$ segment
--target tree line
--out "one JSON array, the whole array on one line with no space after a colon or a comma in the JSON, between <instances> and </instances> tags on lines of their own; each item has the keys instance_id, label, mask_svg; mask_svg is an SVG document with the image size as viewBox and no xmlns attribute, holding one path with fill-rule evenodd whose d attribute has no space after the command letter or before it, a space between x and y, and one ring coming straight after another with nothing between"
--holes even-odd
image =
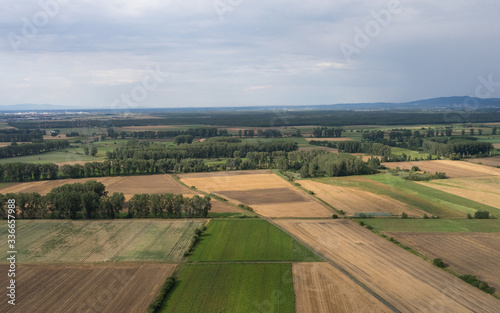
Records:
<instances>
[{"instance_id":1,"label":"tree line","mask_svg":"<svg viewBox=\"0 0 500 313\"><path fill-rule=\"evenodd\" d=\"M322 127L318 127L313 129L313 136L317 138L323 138L321 137L330 138L336 138L341 137L344 130L343 128L334 128Z\"/></svg>"},{"instance_id":2,"label":"tree line","mask_svg":"<svg viewBox=\"0 0 500 313\"><path fill-rule=\"evenodd\" d=\"M67 184L54 188L45 196L35 192L29 193L8 193L4 195L0 194L0 218L4 220L7 216L7 199L15 199L20 217L30 219L114 219L120 217L120 212L124 209L125 199L123 193L114 193L109 195L102 183L95 181L88 181L84 183ZM211 207L211 198L207 196L203 197L196 195L191 198L169 193L163 194L136 194L129 201L129 208L127 217L141 218L146 217L169 218L186 218L207 217Z\"/></svg>"},{"instance_id":3,"label":"tree line","mask_svg":"<svg viewBox=\"0 0 500 313\"><path fill-rule=\"evenodd\" d=\"M59 140L55 141L48 141L41 143L31 143L15 144L8 146L0 147L0 158L18 157L19 156L34 155L42 153L66 148L70 146L69 142L66 140Z\"/></svg>"},{"instance_id":4,"label":"tree line","mask_svg":"<svg viewBox=\"0 0 500 313\"><path fill-rule=\"evenodd\" d=\"M23 142L42 141L45 131L40 130L36 129L35 130L25 129L21 130L13 129L5 129L0 131L0 142Z\"/></svg>"}]
</instances>

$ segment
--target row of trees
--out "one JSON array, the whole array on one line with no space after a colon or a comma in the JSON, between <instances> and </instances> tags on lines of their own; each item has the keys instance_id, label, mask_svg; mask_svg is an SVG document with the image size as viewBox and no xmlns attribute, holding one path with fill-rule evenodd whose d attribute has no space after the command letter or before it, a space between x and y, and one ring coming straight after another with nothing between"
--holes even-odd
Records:
<instances>
[{"instance_id":1,"label":"row of trees","mask_svg":"<svg viewBox=\"0 0 500 313\"><path fill-rule=\"evenodd\" d=\"M318 127L313 129L313 137L320 138L324 137L326 138L341 137L344 130L343 128L334 128L322 127Z\"/></svg>"},{"instance_id":2,"label":"row of trees","mask_svg":"<svg viewBox=\"0 0 500 313\"><path fill-rule=\"evenodd\" d=\"M4 195L0 195L1 206L0 207L0 217L5 218L6 209L5 202L9 199L15 199L19 213L22 218L28 218L32 219L37 218L74 219L80 218L89 219L101 218L106 219L118 218L123 206L125 199L123 193L113 193L110 197L105 190L105 186L102 183L94 181L89 181L85 183L68 184L54 188L44 197L38 193L9 193Z\"/></svg>"},{"instance_id":3,"label":"row of trees","mask_svg":"<svg viewBox=\"0 0 500 313\"><path fill-rule=\"evenodd\" d=\"M5 158L21 156L29 155L33 155L42 153L56 150L66 148L70 146L69 142L65 140L59 140L55 141L48 141L41 143L35 143L15 144L8 146L0 147L0 158Z\"/></svg>"},{"instance_id":4,"label":"row of trees","mask_svg":"<svg viewBox=\"0 0 500 313\"><path fill-rule=\"evenodd\" d=\"M455 140L444 143L430 141L425 141L422 146L422 150L426 153L433 154L438 156L451 157L455 156L462 157L468 157L480 155L488 155L493 149L493 145L490 143L481 142L469 140Z\"/></svg>"},{"instance_id":5,"label":"row of trees","mask_svg":"<svg viewBox=\"0 0 500 313\"><path fill-rule=\"evenodd\" d=\"M191 198L182 196L181 194L177 195L169 193L163 194L135 194L129 201L129 217L142 218L146 217L169 218L186 218L207 217L211 209L211 199L209 196L201 197L197 195Z\"/></svg>"},{"instance_id":6,"label":"row of trees","mask_svg":"<svg viewBox=\"0 0 500 313\"><path fill-rule=\"evenodd\" d=\"M373 155L386 156L391 156L391 147L383 144L370 142L346 141L335 142L329 141L319 141L313 140L308 143L314 145L322 146L326 146L332 148L338 148L339 152L352 153L364 153Z\"/></svg>"},{"instance_id":7,"label":"row of trees","mask_svg":"<svg viewBox=\"0 0 500 313\"><path fill-rule=\"evenodd\" d=\"M25 130L9 129L5 129L0 131L0 142L23 142L42 141L44 136L45 132L41 130Z\"/></svg>"}]
</instances>

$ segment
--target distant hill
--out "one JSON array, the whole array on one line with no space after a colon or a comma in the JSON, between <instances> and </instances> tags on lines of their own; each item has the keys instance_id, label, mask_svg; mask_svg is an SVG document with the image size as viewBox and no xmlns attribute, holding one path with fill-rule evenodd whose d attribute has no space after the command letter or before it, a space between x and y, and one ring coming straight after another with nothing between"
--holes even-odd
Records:
<instances>
[{"instance_id":1,"label":"distant hill","mask_svg":"<svg viewBox=\"0 0 500 313\"><path fill-rule=\"evenodd\" d=\"M455 96L451 97L440 97L401 103L382 102L366 103L347 103L316 105L284 106L257 106L235 107L195 107L173 108L151 108L131 109L132 112L196 112L219 111L243 111L266 110L279 110L281 109L292 110L369 110L424 111L464 111L487 110L500 110L500 98L479 98L463 96ZM46 104L17 104L19 105L0 106L0 111L106 111L106 109L97 109L93 108L85 109L80 108L78 109L67 106L61 106Z\"/></svg>"}]
</instances>

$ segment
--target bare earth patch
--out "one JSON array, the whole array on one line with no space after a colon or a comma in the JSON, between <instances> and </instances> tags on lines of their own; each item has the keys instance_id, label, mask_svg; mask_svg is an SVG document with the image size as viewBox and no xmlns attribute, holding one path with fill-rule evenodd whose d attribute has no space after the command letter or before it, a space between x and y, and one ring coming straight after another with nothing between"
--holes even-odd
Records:
<instances>
[{"instance_id":1,"label":"bare earth patch","mask_svg":"<svg viewBox=\"0 0 500 313\"><path fill-rule=\"evenodd\" d=\"M375 312L391 312L391 310L340 271L328 263L311 263L296 263L292 264L293 279L296 298L296 312L301 313L319 313L340 312L353 313L364 312L368 313Z\"/></svg>"},{"instance_id":2,"label":"bare earth patch","mask_svg":"<svg viewBox=\"0 0 500 313\"><path fill-rule=\"evenodd\" d=\"M476 275L480 280L484 280L498 291L500 287L500 252L497 247L500 247L500 233L410 233L392 232L386 234L395 238L399 241L431 258L442 258L444 262L450 265L450 268L462 274L469 274Z\"/></svg>"},{"instance_id":3,"label":"bare earth patch","mask_svg":"<svg viewBox=\"0 0 500 313\"><path fill-rule=\"evenodd\" d=\"M500 143L497 143L493 144L494 148L496 149L500 149Z\"/></svg>"},{"instance_id":4,"label":"bare earth patch","mask_svg":"<svg viewBox=\"0 0 500 313\"><path fill-rule=\"evenodd\" d=\"M189 186L194 186L200 190L219 195L235 203L240 203L251 206L257 213L267 217L330 217L332 212L306 193L294 187L284 180L270 171L232 171L230 172L196 173L179 175L183 183Z\"/></svg>"},{"instance_id":5,"label":"bare earth patch","mask_svg":"<svg viewBox=\"0 0 500 313\"><path fill-rule=\"evenodd\" d=\"M323 255L343 268L370 289L402 312L497 312L500 301L427 262L405 250L348 220L287 220L281 219L272 221L284 228L289 232Z\"/></svg>"},{"instance_id":6,"label":"bare earth patch","mask_svg":"<svg viewBox=\"0 0 500 313\"><path fill-rule=\"evenodd\" d=\"M32 264L28 265L19 264L16 273L16 306L7 305L6 298L0 307L0 312L4 313L47 312L55 313L78 312L134 313L139 312L146 312L149 304L154 300L166 278L172 274L176 265L170 264L147 264L116 263L103 265L81 264L65 265L61 264L51 265ZM1 286L8 286L7 275L1 275L0 282ZM8 264L0 264L0 271L7 274Z\"/></svg>"},{"instance_id":7,"label":"bare earth patch","mask_svg":"<svg viewBox=\"0 0 500 313\"><path fill-rule=\"evenodd\" d=\"M473 163L479 164L479 163L483 165L495 167L500 167L500 157L488 157L486 158L479 158L469 159L466 161ZM498 144L498 149L500 149L500 144Z\"/></svg>"},{"instance_id":8,"label":"bare earth patch","mask_svg":"<svg viewBox=\"0 0 500 313\"><path fill-rule=\"evenodd\" d=\"M410 215L421 216L425 213L420 210L412 208L406 204L386 196L374 194L369 192L354 188L336 186L322 183L310 180L300 180L299 183L305 188L312 191L320 198L338 210L343 210L346 214L351 215L355 213L372 213L377 212L386 213L390 213L394 215L400 215L404 212Z\"/></svg>"},{"instance_id":9,"label":"bare earth patch","mask_svg":"<svg viewBox=\"0 0 500 313\"><path fill-rule=\"evenodd\" d=\"M387 167L394 169L398 167L402 169L410 169L414 166L419 167L422 171L426 171L431 173L440 172L444 172L449 178L472 177L479 177L500 175L500 169L493 168L481 165L461 161L441 160L432 160L430 161L399 162L385 162L381 164Z\"/></svg>"}]
</instances>

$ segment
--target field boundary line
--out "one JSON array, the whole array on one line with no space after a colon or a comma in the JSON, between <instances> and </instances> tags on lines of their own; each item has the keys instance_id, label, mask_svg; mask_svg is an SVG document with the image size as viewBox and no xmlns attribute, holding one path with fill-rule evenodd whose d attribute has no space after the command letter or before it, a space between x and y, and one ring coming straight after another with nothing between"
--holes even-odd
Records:
<instances>
[{"instance_id":1,"label":"field boundary line","mask_svg":"<svg viewBox=\"0 0 500 313\"><path fill-rule=\"evenodd\" d=\"M275 224L271 219L265 219L269 222L280 229L310 250L325 261L333 266L340 271L357 284L381 302L392 311L396 313L402 313L390 303L379 295L373 291L364 284L357 279L342 267L323 255L301 240L283 228L279 225Z\"/></svg>"}]
</instances>

